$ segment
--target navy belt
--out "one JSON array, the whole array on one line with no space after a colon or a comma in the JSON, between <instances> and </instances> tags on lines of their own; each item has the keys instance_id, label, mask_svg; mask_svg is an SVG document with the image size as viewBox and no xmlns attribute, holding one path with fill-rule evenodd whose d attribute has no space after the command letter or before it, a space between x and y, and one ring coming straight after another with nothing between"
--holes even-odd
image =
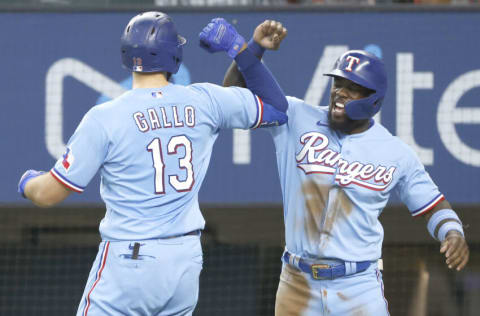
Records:
<instances>
[{"instance_id":1,"label":"navy belt","mask_svg":"<svg viewBox=\"0 0 480 316\"><path fill-rule=\"evenodd\" d=\"M371 261L353 262L348 262L340 261L332 263L309 263L304 259L298 256L292 254L285 250L282 257L282 261L287 264L293 265L302 271L311 275L314 279L319 280L323 280L327 279L332 280L341 277L365 271L369 267L372 262Z\"/></svg>"}]
</instances>

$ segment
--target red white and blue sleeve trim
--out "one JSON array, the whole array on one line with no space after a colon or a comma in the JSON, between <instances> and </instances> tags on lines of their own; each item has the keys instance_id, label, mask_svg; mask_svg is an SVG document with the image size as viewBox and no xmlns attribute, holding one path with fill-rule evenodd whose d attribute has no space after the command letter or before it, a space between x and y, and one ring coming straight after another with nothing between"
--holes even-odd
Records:
<instances>
[{"instance_id":1,"label":"red white and blue sleeve trim","mask_svg":"<svg viewBox=\"0 0 480 316\"><path fill-rule=\"evenodd\" d=\"M438 195L433 199L422 207L416 210L411 213L412 216L418 216L426 213L433 209L437 204L446 199L445 198L441 193Z\"/></svg>"},{"instance_id":2,"label":"red white and blue sleeve trim","mask_svg":"<svg viewBox=\"0 0 480 316\"><path fill-rule=\"evenodd\" d=\"M62 175L54 168L53 167L50 171L50 173L56 180L62 184L68 189L78 193L82 193L84 191L84 187L82 187L70 181Z\"/></svg>"},{"instance_id":3,"label":"red white and blue sleeve trim","mask_svg":"<svg viewBox=\"0 0 480 316\"><path fill-rule=\"evenodd\" d=\"M257 106L257 113L256 118L254 123L251 127L251 129L253 129L257 128L261 125L263 117L263 110L264 112L263 106L263 102L258 96L254 94L254 98Z\"/></svg>"}]
</instances>

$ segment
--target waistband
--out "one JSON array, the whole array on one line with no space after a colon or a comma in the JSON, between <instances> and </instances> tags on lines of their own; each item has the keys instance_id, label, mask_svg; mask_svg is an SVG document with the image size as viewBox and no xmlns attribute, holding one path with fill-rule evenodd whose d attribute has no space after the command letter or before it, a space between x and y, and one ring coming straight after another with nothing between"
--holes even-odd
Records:
<instances>
[{"instance_id":1,"label":"waistband","mask_svg":"<svg viewBox=\"0 0 480 316\"><path fill-rule=\"evenodd\" d=\"M121 243L127 243L136 242L147 243L152 242L152 243L160 241L165 240L183 237L186 236L201 236L202 232L201 228L196 230L192 231L186 233L169 236L163 237L159 237L144 239L134 239L136 238L129 239L115 240L102 239L102 242Z\"/></svg>"},{"instance_id":2,"label":"waistband","mask_svg":"<svg viewBox=\"0 0 480 316\"><path fill-rule=\"evenodd\" d=\"M313 279L320 280L332 280L341 277L365 271L372 263L371 261L351 262L339 261L324 263L315 263L315 260L307 260L291 253L285 250L282 256L282 261L287 264L293 265L302 271L311 275Z\"/></svg>"},{"instance_id":3,"label":"waistband","mask_svg":"<svg viewBox=\"0 0 480 316\"><path fill-rule=\"evenodd\" d=\"M201 230L199 229L197 230L196 230L183 234L176 235L162 238L158 238L161 239L169 239L181 237L186 236L200 236L201 234Z\"/></svg>"}]
</instances>

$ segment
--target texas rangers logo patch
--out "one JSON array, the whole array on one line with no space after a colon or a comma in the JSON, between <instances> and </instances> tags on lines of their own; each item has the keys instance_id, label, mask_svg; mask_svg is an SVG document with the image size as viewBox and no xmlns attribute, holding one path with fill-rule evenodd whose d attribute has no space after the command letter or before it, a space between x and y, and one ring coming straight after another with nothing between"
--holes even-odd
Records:
<instances>
[{"instance_id":1,"label":"texas rangers logo patch","mask_svg":"<svg viewBox=\"0 0 480 316\"><path fill-rule=\"evenodd\" d=\"M69 168L70 168L74 161L74 156L70 148L67 147L67 149L64 155L63 154L63 159L62 164L66 172L68 172Z\"/></svg>"}]
</instances>

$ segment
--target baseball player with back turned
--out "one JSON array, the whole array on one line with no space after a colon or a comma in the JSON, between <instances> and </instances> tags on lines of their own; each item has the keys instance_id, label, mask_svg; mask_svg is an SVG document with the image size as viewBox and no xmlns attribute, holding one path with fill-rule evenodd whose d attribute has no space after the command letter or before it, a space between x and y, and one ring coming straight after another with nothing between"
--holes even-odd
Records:
<instances>
[{"instance_id":1,"label":"baseball player with back turned","mask_svg":"<svg viewBox=\"0 0 480 316\"><path fill-rule=\"evenodd\" d=\"M371 118L380 110L387 88L387 77L384 64L379 58L365 51L351 50L341 55L330 72L325 74L333 79L329 105L324 107L307 104L302 100L288 96L288 123L282 126L268 128L274 139L284 204L286 247L282 258L283 266L276 298L276 315L342 315L388 315L388 306L383 294L382 275L377 266L377 261L381 256L383 229L378 219L391 194L395 192L408 208L412 216L425 218L430 235L441 242L440 252L445 254L447 267L460 271L468 262L469 254L460 219L434 183L412 149ZM257 38L265 24L278 30L269 47L257 40L249 42L249 46L260 59L265 49L277 49L286 32L280 23L267 21L256 28L253 39ZM225 77L224 85L242 85L242 77L233 63Z\"/></svg>"},{"instance_id":2,"label":"baseball player with back turned","mask_svg":"<svg viewBox=\"0 0 480 316\"><path fill-rule=\"evenodd\" d=\"M199 278L203 260L199 235L205 224L199 208L198 193L209 163L213 145L221 128L253 128L285 123L287 102L283 93L269 72L247 47L243 38L224 19L214 19L200 34L201 46L210 52L225 51L238 62L250 90L235 87L227 88L205 83L182 86L168 83L169 77L178 71L182 58L182 47L186 40L178 34L170 16L160 12L147 12L133 17L127 25L121 38L122 65L133 72L133 89L111 101L94 107L87 112L68 143L66 152L48 173L30 170L21 177L18 188L20 193L38 206L48 207L61 202L73 191L82 192L96 172L100 171L101 182L100 193L106 205L106 214L100 225L101 242L78 309L77 316L96 315L191 315L198 300Z\"/></svg>"}]
</instances>

